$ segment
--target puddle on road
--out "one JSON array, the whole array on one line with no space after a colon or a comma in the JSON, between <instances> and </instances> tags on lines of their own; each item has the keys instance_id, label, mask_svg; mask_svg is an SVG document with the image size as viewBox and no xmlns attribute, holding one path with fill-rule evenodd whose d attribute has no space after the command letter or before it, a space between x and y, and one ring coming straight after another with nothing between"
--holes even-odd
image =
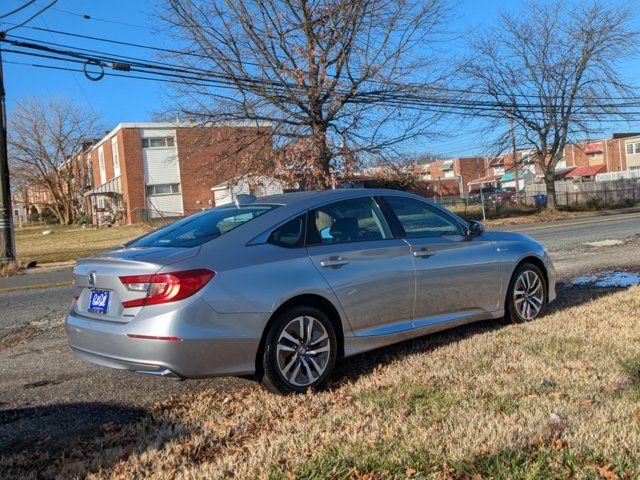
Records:
<instances>
[{"instance_id":1,"label":"puddle on road","mask_svg":"<svg viewBox=\"0 0 640 480\"><path fill-rule=\"evenodd\" d=\"M604 271L596 274L574 278L571 283L576 286L603 287L626 287L640 285L640 272L610 271Z\"/></svg>"},{"instance_id":2,"label":"puddle on road","mask_svg":"<svg viewBox=\"0 0 640 480\"><path fill-rule=\"evenodd\" d=\"M625 242L624 241L617 239L608 239L606 240L597 241L591 242L584 242L583 245L594 247L607 247L621 245Z\"/></svg>"}]
</instances>

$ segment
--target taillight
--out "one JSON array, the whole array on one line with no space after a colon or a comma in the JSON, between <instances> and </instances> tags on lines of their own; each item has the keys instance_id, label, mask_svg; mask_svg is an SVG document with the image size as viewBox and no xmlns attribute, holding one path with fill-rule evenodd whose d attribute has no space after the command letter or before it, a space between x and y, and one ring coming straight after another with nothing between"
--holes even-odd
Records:
<instances>
[{"instance_id":1,"label":"taillight","mask_svg":"<svg viewBox=\"0 0 640 480\"><path fill-rule=\"evenodd\" d=\"M126 276L120 277L120 281L131 291L146 292L146 296L138 299L126 301L122 303L125 308L159 304L181 300L190 297L202 288L215 276L215 272L207 269L190 270L149 275L144 275Z\"/></svg>"}]
</instances>

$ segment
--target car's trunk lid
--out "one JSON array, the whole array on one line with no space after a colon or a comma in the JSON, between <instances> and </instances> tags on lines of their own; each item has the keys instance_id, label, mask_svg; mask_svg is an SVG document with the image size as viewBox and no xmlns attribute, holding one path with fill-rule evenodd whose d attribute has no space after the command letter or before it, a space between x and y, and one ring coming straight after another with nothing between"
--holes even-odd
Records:
<instances>
[{"instance_id":1,"label":"car's trunk lid","mask_svg":"<svg viewBox=\"0 0 640 480\"><path fill-rule=\"evenodd\" d=\"M198 252L199 248L186 249L182 248L150 247L152 248L127 248L106 252L97 256L78 260L74 272L74 294L77 298L74 307L75 311L80 315L97 320L121 323L127 323L135 317L142 307L124 308L122 303L128 301L137 299L145 296L144 292L130 290L121 282L120 277L129 276L154 274L167 265L192 257ZM92 305L92 292L95 297Z\"/></svg>"}]
</instances>

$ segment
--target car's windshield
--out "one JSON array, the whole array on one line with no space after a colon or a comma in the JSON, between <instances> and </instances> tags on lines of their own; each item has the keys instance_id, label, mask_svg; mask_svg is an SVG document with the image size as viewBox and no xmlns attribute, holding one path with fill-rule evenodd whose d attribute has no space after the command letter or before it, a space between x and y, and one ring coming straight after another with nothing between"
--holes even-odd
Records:
<instances>
[{"instance_id":1,"label":"car's windshield","mask_svg":"<svg viewBox=\"0 0 640 480\"><path fill-rule=\"evenodd\" d=\"M215 208L186 218L129 243L126 247L193 247L198 246L260 216L278 207L279 205L257 204L238 206L232 205Z\"/></svg>"}]
</instances>

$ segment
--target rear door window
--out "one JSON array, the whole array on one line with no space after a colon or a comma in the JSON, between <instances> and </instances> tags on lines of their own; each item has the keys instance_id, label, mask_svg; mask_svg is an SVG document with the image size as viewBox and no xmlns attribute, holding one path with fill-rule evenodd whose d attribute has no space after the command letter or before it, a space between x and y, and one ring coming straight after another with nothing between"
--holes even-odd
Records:
<instances>
[{"instance_id":1,"label":"rear door window","mask_svg":"<svg viewBox=\"0 0 640 480\"><path fill-rule=\"evenodd\" d=\"M392 238L382 214L374 200L370 196L340 201L323 206L311 211L309 217L309 223L307 244L326 244L345 243L378 240Z\"/></svg>"}]
</instances>

